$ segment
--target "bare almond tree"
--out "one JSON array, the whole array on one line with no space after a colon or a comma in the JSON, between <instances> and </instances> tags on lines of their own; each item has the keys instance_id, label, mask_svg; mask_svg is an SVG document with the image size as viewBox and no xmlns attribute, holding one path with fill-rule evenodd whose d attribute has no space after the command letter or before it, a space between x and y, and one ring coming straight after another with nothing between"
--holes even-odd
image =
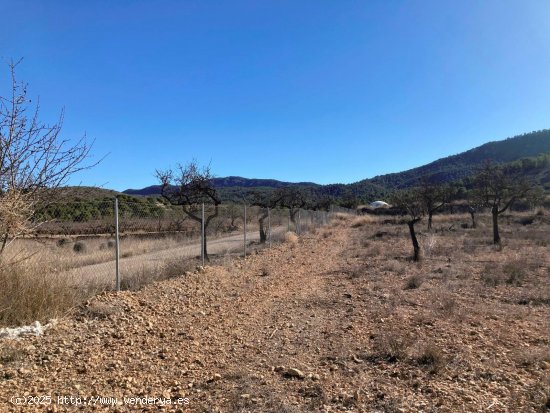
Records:
<instances>
[{"instance_id":1,"label":"bare almond tree","mask_svg":"<svg viewBox=\"0 0 550 413\"><path fill-rule=\"evenodd\" d=\"M417 192L420 197L420 199L424 204L425 209L428 216L428 230L432 230L433 215L442 209L452 201L454 191L452 185L445 185L434 181L428 177L422 177Z\"/></svg>"},{"instance_id":2,"label":"bare almond tree","mask_svg":"<svg viewBox=\"0 0 550 413\"><path fill-rule=\"evenodd\" d=\"M203 249L204 257L209 260L207 251L206 230L211 221L218 216L221 202L213 183L212 179L214 178L210 170L210 166L203 167L199 167L196 161L193 160L185 166L179 165L175 170L171 169L163 171L156 171L156 175L161 184L161 194L170 204L174 205L181 206L184 213L190 218L198 223L202 226L203 222L200 208L202 203L208 204L214 206L214 212L205 217L204 224L205 231Z\"/></svg>"},{"instance_id":3,"label":"bare almond tree","mask_svg":"<svg viewBox=\"0 0 550 413\"><path fill-rule=\"evenodd\" d=\"M510 208L515 202L528 196L535 188L534 184L526 178L521 169L517 170L510 167L504 167L490 163L486 163L478 172L473 179L474 188L473 193L474 197L479 204L491 209L493 228L493 242L496 246L501 244L498 219L500 215Z\"/></svg>"},{"instance_id":4,"label":"bare almond tree","mask_svg":"<svg viewBox=\"0 0 550 413\"><path fill-rule=\"evenodd\" d=\"M297 227L296 216L299 210L307 206L309 199L308 193L305 189L295 186L285 186L275 191L274 196L278 199L278 203L281 207L289 209L290 220L296 230Z\"/></svg>"},{"instance_id":5,"label":"bare almond tree","mask_svg":"<svg viewBox=\"0 0 550 413\"><path fill-rule=\"evenodd\" d=\"M407 223L413 247L413 261L420 261L421 257L421 248L416 235L415 226L424 216L426 212L426 208L418 189L411 189L409 190L403 190L395 193L392 197L392 204L396 207L400 209L402 214L407 216Z\"/></svg>"},{"instance_id":6,"label":"bare almond tree","mask_svg":"<svg viewBox=\"0 0 550 413\"><path fill-rule=\"evenodd\" d=\"M273 209L276 208L280 201L280 196L275 192L268 192L268 193L257 191L251 191L248 195L249 201L251 205L260 207L258 216L260 243L266 243L268 234L265 227L265 221L269 215L269 209Z\"/></svg>"},{"instance_id":7,"label":"bare almond tree","mask_svg":"<svg viewBox=\"0 0 550 413\"><path fill-rule=\"evenodd\" d=\"M70 177L79 171L90 168L98 163L86 164L92 145L87 142L86 135L75 141L61 137L64 115L63 109L56 123L51 124L41 121L39 117L40 109L39 101L33 105L29 97L27 84L18 80L16 74L16 69L20 61L14 62L8 63L11 89L5 94L0 94L0 255L5 251L6 247L16 239L32 229L37 223L32 221L35 208L49 201L56 193L55 189L65 185Z\"/></svg>"}]
</instances>

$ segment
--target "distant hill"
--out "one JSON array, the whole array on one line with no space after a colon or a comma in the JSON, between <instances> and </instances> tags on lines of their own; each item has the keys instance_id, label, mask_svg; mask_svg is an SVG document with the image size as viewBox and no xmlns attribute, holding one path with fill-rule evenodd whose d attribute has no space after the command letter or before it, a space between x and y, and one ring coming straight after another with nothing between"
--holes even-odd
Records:
<instances>
[{"instance_id":1,"label":"distant hill","mask_svg":"<svg viewBox=\"0 0 550 413\"><path fill-rule=\"evenodd\" d=\"M276 189L292 185L315 188L321 186L321 185L309 182L292 183L270 179L252 179L235 176L228 176L230 177L214 178L213 181L215 187L219 189L228 188L253 189ZM140 189L129 189L122 192L129 195L154 196L158 196L161 192L161 185L153 185Z\"/></svg>"},{"instance_id":2,"label":"distant hill","mask_svg":"<svg viewBox=\"0 0 550 413\"><path fill-rule=\"evenodd\" d=\"M397 173L382 175L350 184L339 184L321 185L309 182L292 183L270 179L251 179L234 176L214 179L214 184L219 190L223 202L240 201L244 195L252 190L268 192L286 186L296 186L307 189L317 196L328 196L343 204L355 201L367 202L384 197L394 190L416 186L421 177L428 176L433 180L443 183L461 180L473 174L478 166L489 160L496 163L507 163L516 161L522 158L533 157L546 153L550 153L550 128L520 135L500 141L493 141L459 154L445 157L420 167ZM154 185L141 189L131 189L124 191L125 194L137 196L160 196L160 185ZM537 171L537 180L545 184L550 173L544 169Z\"/></svg>"},{"instance_id":3,"label":"distant hill","mask_svg":"<svg viewBox=\"0 0 550 413\"><path fill-rule=\"evenodd\" d=\"M109 198L111 199L123 193L116 191L102 188L85 186L70 186L68 187L63 187L55 189L56 197L61 202L74 202L94 200Z\"/></svg>"},{"instance_id":4,"label":"distant hill","mask_svg":"<svg viewBox=\"0 0 550 413\"><path fill-rule=\"evenodd\" d=\"M493 141L459 154L440 159L420 167L397 173L383 175L362 181L358 183L366 182L373 183L390 190L406 188L417 185L420 178L424 176L430 176L433 180L441 182L450 182L462 179L472 174L478 166L487 161L498 163L505 163L528 157L532 157L544 153L550 152L550 128L517 136L500 141Z\"/></svg>"}]
</instances>

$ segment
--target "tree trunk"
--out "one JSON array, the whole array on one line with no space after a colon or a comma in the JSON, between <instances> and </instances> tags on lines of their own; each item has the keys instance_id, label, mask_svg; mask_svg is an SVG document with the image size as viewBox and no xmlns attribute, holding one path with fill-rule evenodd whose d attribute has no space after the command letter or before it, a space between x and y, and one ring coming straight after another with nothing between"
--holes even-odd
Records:
<instances>
[{"instance_id":1,"label":"tree trunk","mask_svg":"<svg viewBox=\"0 0 550 413\"><path fill-rule=\"evenodd\" d=\"M267 211L263 211L261 216L258 218L259 225L260 243L265 243L267 240L267 234L264 223L265 220L268 216Z\"/></svg>"},{"instance_id":2,"label":"tree trunk","mask_svg":"<svg viewBox=\"0 0 550 413\"><path fill-rule=\"evenodd\" d=\"M472 222L472 228L474 228L474 230L477 226L475 216L475 211L472 207L471 209L470 207L469 212L471 216Z\"/></svg>"},{"instance_id":3,"label":"tree trunk","mask_svg":"<svg viewBox=\"0 0 550 413\"><path fill-rule=\"evenodd\" d=\"M289 213L290 215L290 220L292 223L294 227L294 232L296 232L297 234L298 230L296 220L296 214L297 214L299 210L297 209L293 210L292 208Z\"/></svg>"},{"instance_id":4,"label":"tree trunk","mask_svg":"<svg viewBox=\"0 0 550 413\"><path fill-rule=\"evenodd\" d=\"M215 212L207 217L205 221L204 230L204 243L203 247L204 255L206 261L210 261L209 258L207 251L207 229L211 221L218 216L219 212L219 208L217 204L215 206ZM200 219L199 218L199 223L200 221L202 226L202 223Z\"/></svg>"},{"instance_id":5,"label":"tree trunk","mask_svg":"<svg viewBox=\"0 0 550 413\"><path fill-rule=\"evenodd\" d=\"M428 215L428 230L431 230L432 228L432 222L433 212L429 212Z\"/></svg>"},{"instance_id":6,"label":"tree trunk","mask_svg":"<svg viewBox=\"0 0 550 413\"><path fill-rule=\"evenodd\" d=\"M419 221L419 219L415 219L408 222L409 230L410 230L410 234L413 246L414 255L413 256L413 261L418 262L416 261L420 261L420 246L417 239L415 232L415 228L414 227L415 223Z\"/></svg>"},{"instance_id":7,"label":"tree trunk","mask_svg":"<svg viewBox=\"0 0 550 413\"><path fill-rule=\"evenodd\" d=\"M499 233L498 222L498 207L494 206L492 209L492 213L493 231L493 244L498 245L500 245L501 241Z\"/></svg>"}]
</instances>

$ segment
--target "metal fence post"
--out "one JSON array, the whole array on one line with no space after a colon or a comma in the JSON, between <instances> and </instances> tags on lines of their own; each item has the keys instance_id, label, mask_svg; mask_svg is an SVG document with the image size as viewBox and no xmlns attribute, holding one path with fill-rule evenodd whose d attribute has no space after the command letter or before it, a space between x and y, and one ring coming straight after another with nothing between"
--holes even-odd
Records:
<instances>
[{"instance_id":1,"label":"metal fence post","mask_svg":"<svg viewBox=\"0 0 550 413\"><path fill-rule=\"evenodd\" d=\"M291 230L291 211L289 208L288 220L288 224L287 231L290 232Z\"/></svg>"},{"instance_id":2,"label":"metal fence post","mask_svg":"<svg viewBox=\"0 0 550 413\"><path fill-rule=\"evenodd\" d=\"M116 278L115 279L115 283L116 291L120 291L120 252L119 229L119 210L118 199L119 198L115 197L114 205L115 225L115 252L116 258L115 256L116 265L115 274Z\"/></svg>"},{"instance_id":3,"label":"metal fence post","mask_svg":"<svg viewBox=\"0 0 550 413\"><path fill-rule=\"evenodd\" d=\"M247 211L246 202L244 205L244 226L243 224L244 230L244 257L246 260L247 250L247 244L246 246L247 240Z\"/></svg>"},{"instance_id":4,"label":"metal fence post","mask_svg":"<svg viewBox=\"0 0 550 413\"><path fill-rule=\"evenodd\" d=\"M272 242L271 233L271 221L270 216L271 216L270 212L270 208L268 206L267 210L268 214L268 244L270 249L271 247Z\"/></svg>"},{"instance_id":5,"label":"metal fence post","mask_svg":"<svg viewBox=\"0 0 550 413\"><path fill-rule=\"evenodd\" d=\"M206 265L205 264L205 210L204 203L202 203L201 222L201 258L202 266Z\"/></svg>"}]
</instances>

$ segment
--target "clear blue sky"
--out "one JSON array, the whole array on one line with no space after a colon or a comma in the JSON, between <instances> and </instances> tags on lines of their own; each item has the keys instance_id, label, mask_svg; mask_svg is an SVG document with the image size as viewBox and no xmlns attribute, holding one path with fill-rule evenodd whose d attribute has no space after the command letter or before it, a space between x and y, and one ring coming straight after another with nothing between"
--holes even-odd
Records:
<instances>
[{"instance_id":1,"label":"clear blue sky","mask_svg":"<svg viewBox=\"0 0 550 413\"><path fill-rule=\"evenodd\" d=\"M200 163L210 163L215 174L325 183L352 182L379 174L403 170L495 140L526 132L550 127L550 2L545 0L375 1L306 0L240 1L0 1L0 58L24 58L18 76L28 82L31 96L41 96L43 119L53 121L60 108L66 107L65 137L79 137L85 132L95 140L94 156L109 155L99 166L74 178L71 182L123 190L155 184L154 171L196 158ZM7 67L0 71L0 91L6 93Z\"/></svg>"}]
</instances>

